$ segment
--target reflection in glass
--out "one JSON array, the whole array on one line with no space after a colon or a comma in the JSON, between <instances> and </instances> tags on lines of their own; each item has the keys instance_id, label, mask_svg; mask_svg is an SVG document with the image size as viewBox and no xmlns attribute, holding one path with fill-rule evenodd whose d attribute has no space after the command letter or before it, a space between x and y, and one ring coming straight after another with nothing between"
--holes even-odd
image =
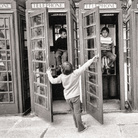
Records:
<instances>
[{"instance_id":1,"label":"reflection in glass","mask_svg":"<svg viewBox=\"0 0 138 138\"><path fill-rule=\"evenodd\" d=\"M46 66L45 63L39 63L39 66L40 72L44 72L45 74L46 70Z\"/></svg>"},{"instance_id":2,"label":"reflection in glass","mask_svg":"<svg viewBox=\"0 0 138 138\"><path fill-rule=\"evenodd\" d=\"M40 86L40 93L41 95L45 95L45 88L42 86Z\"/></svg>"},{"instance_id":3,"label":"reflection in glass","mask_svg":"<svg viewBox=\"0 0 138 138\"><path fill-rule=\"evenodd\" d=\"M8 41L7 39L6 44L7 49L10 49L9 39ZM5 49L6 49L6 48L5 47Z\"/></svg>"},{"instance_id":4,"label":"reflection in glass","mask_svg":"<svg viewBox=\"0 0 138 138\"><path fill-rule=\"evenodd\" d=\"M11 93L9 94L10 98L10 102L13 102L13 93Z\"/></svg>"},{"instance_id":5,"label":"reflection in glass","mask_svg":"<svg viewBox=\"0 0 138 138\"><path fill-rule=\"evenodd\" d=\"M40 83L44 84L44 79L45 79L43 74L39 74L37 73L35 74L34 75L34 81Z\"/></svg>"},{"instance_id":6,"label":"reflection in glass","mask_svg":"<svg viewBox=\"0 0 138 138\"><path fill-rule=\"evenodd\" d=\"M0 61L0 71L5 71L6 69L6 68L3 61Z\"/></svg>"},{"instance_id":7,"label":"reflection in glass","mask_svg":"<svg viewBox=\"0 0 138 138\"><path fill-rule=\"evenodd\" d=\"M5 27L8 28L9 28L9 19L7 17L5 20L6 25L5 23Z\"/></svg>"},{"instance_id":8,"label":"reflection in glass","mask_svg":"<svg viewBox=\"0 0 138 138\"><path fill-rule=\"evenodd\" d=\"M88 86L88 91L93 94L96 95L97 90L96 92L96 86L91 84L89 85Z\"/></svg>"},{"instance_id":9,"label":"reflection in glass","mask_svg":"<svg viewBox=\"0 0 138 138\"><path fill-rule=\"evenodd\" d=\"M97 84L98 83L98 79L97 75L93 74L89 74L89 76L88 81L92 83Z\"/></svg>"},{"instance_id":10,"label":"reflection in glass","mask_svg":"<svg viewBox=\"0 0 138 138\"><path fill-rule=\"evenodd\" d=\"M94 23L94 14L89 14L91 15L86 16L86 25L89 25Z\"/></svg>"},{"instance_id":11,"label":"reflection in glass","mask_svg":"<svg viewBox=\"0 0 138 138\"><path fill-rule=\"evenodd\" d=\"M3 28L4 26L4 19L2 18L0 18L0 28Z\"/></svg>"},{"instance_id":12,"label":"reflection in glass","mask_svg":"<svg viewBox=\"0 0 138 138\"><path fill-rule=\"evenodd\" d=\"M5 72L0 72L0 81L7 81L7 73Z\"/></svg>"},{"instance_id":13,"label":"reflection in glass","mask_svg":"<svg viewBox=\"0 0 138 138\"><path fill-rule=\"evenodd\" d=\"M8 81L12 81L12 77L11 72L8 72Z\"/></svg>"},{"instance_id":14,"label":"reflection in glass","mask_svg":"<svg viewBox=\"0 0 138 138\"><path fill-rule=\"evenodd\" d=\"M4 29L0 29L0 39L6 38L5 37L5 30Z\"/></svg>"},{"instance_id":15,"label":"reflection in glass","mask_svg":"<svg viewBox=\"0 0 138 138\"><path fill-rule=\"evenodd\" d=\"M97 98L96 98L92 96L90 96L90 101L89 102L96 108L98 108L98 102Z\"/></svg>"},{"instance_id":16,"label":"reflection in glass","mask_svg":"<svg viewBox=\"0 0 138 138\"><path fill-rule=\"evenodd\" d=\"M33 40L32 43L32 49L39 50L41 50L43 45L42 40Z\"/></svg>"},{"instance_id":17,"label":"reflection in glass","mask_svg":"<svg viewBox=\"0 0 138 138\"><path fill-rule=\"evenodd\" d=\"M0 40L0 49L6 49L5 41L4 40Z\"/></svg>"},{"instance_id":18,"label":"reflection in glass","mask_svg":"<svg viewBox=\"0 0 138 138\"><path fill-rule=\"evenodd\" d=\"M0 59L5 60L6 60L7 56L5 51L0 51Z\"/></svg>"},{"instance_id":19,"label":"reflection in glass","mask_svg":"<svg viewBox=\"0 0 138 138\"><path fill-rule=\"evenodd\" d=\"M35 54L34 59L37 60L44 61L43 51L35 51L34 54Z\"/></svg>"},{"instance_id":20,"label":"reflection in glass","mask_svg":"<svg viewBox=\"0 0 138 138\"><path fill-rule=\"evenodd\" d=\"M46 70L46 66L45 63L35 62L37 63L33 63L33 67L34 71L40 72L44 72L45 74Z\"/></svg>"},{"instance_id":21,"label":"reflection in glass","mask_svg":"<svg viewBox=\"0 0 138 138\"><path fill-rule=\"evenodd\" d=\"M95 62L89 66L88 70L92 72L98 72L97 66L97 62Z\"/></svg>"},{"instance_id":22,"label":"reflection in glass","mask_svg":"<svg viewBox=\"0 0 138 138\"><path fill-rule=\"evenodd\" d=\"M35 95L35 103L39 104L45 107L46 107L46 102L45 98L37 95Z\"/></svg>"},{"instance_id":23,"label":"reflection in glass","mask_svg":"<svg viewBox=\"0 0 138 138\"><path fill-rule=\"evenodd\" d=\"M96 32L95 34L95 26L90 26L92 27L89 27L85 30L87 30L87 36L95 36Z\"/></svg>"},{"instance_id":24,"label":"reflection in glass","mask_svg":"<svg viewBox=\"0 0 138 138\"><path fill-rule=\"evenodd\" d=\"M6 30L6 39L10 39L10 37L9 30Z\"/></svg>"},{"instance_id":25,"label":"reflection in glass","mask_svg":"<svg viewBox=\"0 0 138 138\"><path fill-rule=\"evenodd\" d=\"M0 102L8 102L8 93L0 93Z\"/></svg>"},{"instance_id":26,"label":"reflection in glass","mask_svg":"<svg viewBox=\"0 0 138 138\"><path fill-rule=\"evenodd\" d=\"M44 21L43 14L39 14L39 15L32 17L31 24L31 26L34 26L39 25L44 23Z\"/></svg>"},{"instance_id":27,"label":"reflection in glass","mask_svg":"<svg viewBox=\"0 0 138 138\"><path fill-rule=\"evenodd\" d=\"M8 91L8 89L7 82L3 83L5 82L0 82L0 92L7 91Z\"/></svg>"},{"instance_id":28,"label":"reflection in glass","mask_svg":"<svg viewBox=\"0 0 138 138\"><path fill-rule=\"evenodd\" d=\"M11 62L9 61L7 61L7 70L10 71L11 71Z\"/></svg>"},{"instance_id":29,"label":"reflection in glass","mask_svg":"<svg viewBox=\"0 0 138 138\"><path fill-rule=\"evenodd\" d=\"M88 51L88 56L87 54L88 58L89 59L90 59L94 57L96 53L96 51L92 50L90 51Z\"/></svg>"},{"instance_id":30,"label":"reflection in glass","mask_svg":"<svg viewBox=\"0 0 138 138\"><path fill-rule=\"evenodd\" d=\"M9 83L9 91L12 91L12 83Z\"/></svg>"},{"instance_id":31,"label":"reflection in glass","mask_svg":"<svg viewBox=\"0 0 138 138\"><path fill-rule=\"evenodd\" d=\"M31 36L33 37L31 38L36 37L44 36L44 31L43 33L44 28L42 27L37 27L33 29L32 29L31 33L32 31L31 35L32 34Z\"/></svg>"},{"instance_id":32,"label":"reflection in glass","mask_svg":"<svg viewBox=\"0 0 138 138\"><path fill-rule=\"evenodd\" d=\"M95 44L94 46L95 42L95 39L93 37L92 39L88 39L87 42L87 47L88 49L95 48Z\"/></svg>"},{"instance_id":33,"label":"reflection in glass","mask_svg":"<svg viewBox=\"0 0 138 138\"><path fill-rule=\"evenodd\" d=\"M44 85L44 75L42 74L40 74L40 83L43 83Z\"/></svg>"}]
</instances>

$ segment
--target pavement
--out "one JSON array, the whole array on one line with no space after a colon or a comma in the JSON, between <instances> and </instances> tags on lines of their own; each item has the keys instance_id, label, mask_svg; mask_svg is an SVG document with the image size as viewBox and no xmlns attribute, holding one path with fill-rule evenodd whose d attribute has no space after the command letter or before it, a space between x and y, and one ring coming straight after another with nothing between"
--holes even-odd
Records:
<instances>
[{"instance_id":1,"label":"pavement","mask_svg":"<svg viewBox=\"0 0 138 138\"><path fill-rule=\"evenodd\" d=\"M82 119L89 127L87 130L82 133L77 132L77 130L74 125L73 119L71 114L66 114L54 115L54 122L52 123L47 122L40 118L34 115L28 114L30 115L24 116L0 116L0 138L138 138L138 113L114 112L116 113L104 113L104 124L102 125L99 123L92 117L88 114L86 114L82 115Z\"/></svg>"}]
</instances>

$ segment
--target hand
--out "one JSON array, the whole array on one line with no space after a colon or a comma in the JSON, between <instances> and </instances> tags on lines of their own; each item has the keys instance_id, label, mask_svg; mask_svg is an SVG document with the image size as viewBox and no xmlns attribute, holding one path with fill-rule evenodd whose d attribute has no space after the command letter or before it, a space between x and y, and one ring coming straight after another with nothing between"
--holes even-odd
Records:
<instances>
[{"instance_id":1,"label":"hand","mask_svg":"<svg viewBox=\"0 0 138 138\"><path fill-rule=\"evenodd\" d=\"M112 54L115 56L116 58L116 54Z\"/></svg>"},{"instance_id":2,"label":"hand","mask_svg":"<svg viewBox=\"0 0 138 138\"><path fill-rule=\"evenodd\" d=\"M51 74L52 72L50 67L49 67L46 72L47 74Z\"/></svg>"},{"instance_id":3,"label":"hand","mask_svg":"<svg viewBox=\"0 0 138 138\"><path fill-rule=\"evenodd\" d=\"M94 63L95 61L96 63L99 58L99 54L98 54L94 56L93 59Z\"/></svg>"}]
</instances>

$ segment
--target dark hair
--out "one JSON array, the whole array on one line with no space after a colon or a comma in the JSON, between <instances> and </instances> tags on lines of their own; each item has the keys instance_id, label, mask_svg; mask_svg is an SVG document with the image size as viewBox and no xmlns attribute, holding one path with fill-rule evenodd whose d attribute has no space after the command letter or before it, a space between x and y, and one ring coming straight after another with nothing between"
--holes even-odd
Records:
<instances>
[{"instance_id":1,"label":"dark hair","mask_svg":"<svg viewBox=\"0 0 138 138\"><path fill-rule=\"evenodd\" d=\"M109 34L109 29L107 27L103 27L101 31L102 33L105 29Z\"/></svg>"},{"instance_id":2,"label":"dark hair","mask_svg":"<svg viewBox=\"0 0 138 138\"><path fill-rule=\"evenodd\" d=\"M61 33L64 32L66 33L67 32L65 28L61 28L59 31L59 34L63 34Z\"/></svg>"},{"instance_id":3,"label":"dark hair","mask_svg":"<svg viewBox=\"0 0 138 138\"><path fill-rule=\"evenodd\" d=\"M73 67L71 63L66 61L66 62L63 63L61 67L61 70L63 74L68 75L72 73L73 71Z\"/></svg>"}]
</instances>

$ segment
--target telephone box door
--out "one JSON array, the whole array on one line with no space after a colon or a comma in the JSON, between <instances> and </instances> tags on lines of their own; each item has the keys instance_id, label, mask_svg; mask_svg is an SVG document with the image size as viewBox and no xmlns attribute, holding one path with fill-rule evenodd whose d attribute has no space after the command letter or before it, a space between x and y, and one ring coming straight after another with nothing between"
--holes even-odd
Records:
<instances>
[{"instance_id":1,"label":"telephone box door","mask_svg":"<svg viewBox=\"0 0 138 138\"><path fill-rule=\"evenodd\" d=\"M51 87L46 74L46 69L48 68L49 64L49 51L48 34L49 25L48 14L47 9L43 9L39 11L38 11L28 14L29 15L27 20L28 30L28 36L29 40L28 42L29 66L29 70L31 97L31 103L32 111L37 115L40 117L44 118L44 119L49 121L53 121L52 111L52 107L51 100L52 100L51 95Z\"/></svg>"},{"instance_id":2,"label":"telephone box door","mask_svg":"<svg viewBox=\"0 0 138 138\"><path fill-rule=\"evenodd\" d=\"M88 61L87 60L92 58L94 55L98 54L99 56L98 62L93 63L85 72L85 81L86 89L85 87L86 103L86 109L88 113L92 115L95 119L101 123L103 123L103 103L102 84L102 80L101 63L101 59L100 36L100 23L99 8L97 7L93 9L84 13L83 16L83 24L84 42L84 50L82 51L85 51L84 56L84 61Z\"/></svg>"}]
</instances>

